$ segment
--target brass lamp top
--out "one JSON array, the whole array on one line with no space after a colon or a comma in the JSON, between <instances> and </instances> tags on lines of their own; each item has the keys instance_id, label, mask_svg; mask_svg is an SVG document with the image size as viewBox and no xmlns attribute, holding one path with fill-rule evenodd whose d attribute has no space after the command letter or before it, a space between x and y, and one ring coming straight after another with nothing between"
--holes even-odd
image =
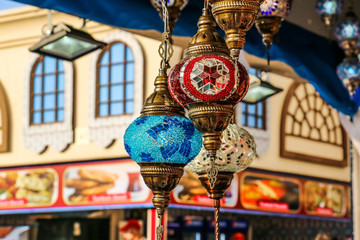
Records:
<instances>
[{"instance_id":1,"label":"brass lamp top","mask_svg":"<svg viewBox=\"0 0 360 240\"><path fill-rule=\"evenodd\" d=\"M192 56L209 53L213 54L220 53L228 55L229 51L223 38L216 30L216 23L209 9L208 8L204 8L201 16L198 21L198 32L194 35L189 43L187 48L185 51L185 56Z\"/></svg>"},{"instance_id":2,"label":"brass lamp top","mask_svg":"<svg viewBox=\"0 0 360 240\"><path fill-rule=\"evenodd\" d=\"M171 96L168 90L167 85L167 77L166 73L164 69L160 69L159 74L156 78L154 83L155 87L154 91L145 101L143 108L141 112L141 117L147 116L164 115L185 116L184 110Z\"/></svg>"}]
</instances>

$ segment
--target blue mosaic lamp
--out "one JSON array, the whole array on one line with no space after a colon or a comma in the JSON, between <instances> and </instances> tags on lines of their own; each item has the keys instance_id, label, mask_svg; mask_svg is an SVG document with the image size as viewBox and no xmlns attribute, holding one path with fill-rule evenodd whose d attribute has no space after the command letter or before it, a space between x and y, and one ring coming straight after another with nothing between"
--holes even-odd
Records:
<instances>
[{"instance_id":1,"label":"blue mosaic lamp","mask_svg":"<svg viewBox=\"0 0 360 240\"><path fill-rule=\"evenodd\" d=\"M167 83L166 68L162 68L159 74L155 81L155 90L146 100L140 117L135 120L127 129L124 136L124 142L125 148L131 158L139 164L141 169L140 172L147 186L152 190L153 196L152 200L161 222L165 209L168 207L170 200L169 196L171 191L176 187L183 174L183 169L185 165L197 156L201 149L202 145L202 136L189 119L185 117L184 109L173 100L167 88ZM158 236L162 236L163 227L160 223L157 230Z\"/></svg>"},{"instance_id":2,"label":"blue mosaic lamp","mask_svg":"<svg viewBox=\"0 0 360 240\"><path fill-rule=\"evenodd\" d=\"M321 17L322 22L329 28L333 27L337 21L339 15L342 11L343 7L343 0L318 0L316 4L316 10L317 12Z\"/></svg>"},{"instance_id":3,"label":"blue mosaic lamp","mask_svg":"<svg viewBox=\"0 0 360 240\"><path fill-rule=\"evenodd\" d=\"M340 47L344 50L347 57L355 57L359 54L360 26L360 22L358 18L354 12L350 10L346 13L345 20L341 22L336 26L335 30L335 34L339 42Z\"/></svg>"},{"instance_id":4,"label":"blue mosaic lamp","mask_svg":"<svg viewBox=\"0 0 360 240\"><path fill-rule=\"evenodd\" d=\"M138 163L161 163L182 164L186 164L196 157L200 150L202 145L202 138L201 133L197 130L189 119L183 116L159 115L155 116L145 116L137 118L128 128L124 137L126 151L127 151L132 159Z\"/></svg>"},{"instance_id":5,"label":"blue mosaic lamp","mask_svg":"<svg viewBox=\"0 0 360 240\"><path fill-rule=\"evenodd\" d=\"M337 69L337 73L338 77L342 80L344 84L347 88L350 94L353 96L358 88L360 87L360 64L359 60L355 57L349 57L351 58L346 58L338 65Z\"/></svg>"}]
</instances>

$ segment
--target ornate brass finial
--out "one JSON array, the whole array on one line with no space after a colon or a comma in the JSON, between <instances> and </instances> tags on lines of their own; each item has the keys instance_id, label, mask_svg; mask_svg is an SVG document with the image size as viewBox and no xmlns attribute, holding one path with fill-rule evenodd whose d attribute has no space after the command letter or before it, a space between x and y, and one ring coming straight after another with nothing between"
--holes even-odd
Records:
<instances>
[{"instance_id":1,"label":"ornate brass finial","mask_svg":"<svg viewBox=\"0 0 360 240\"><path fill-rule=\"evenodd\" d=\"M233 58L237 59L240 53L240 50L243 49L245 42L245 37L246 33L251 27L253 25L260 8L260 4L261 4L263 0L210 0L210 4L212 4L212 13L215 18L217 23L220 27L226 34L226 41L227 45L230 50L230 54Z\"/></svg>"},{"instance_id":2,"label":"ornate brass finial","mask_svg":"<svg viewBox=\"0 0 360 240\"><path fill-rule=\"evenodd\" d=\"M216 30L216 23L208 7L203 9L202 15L199 19L198 24L198 30L196 34L192 38L188 45L187 49L185 51L185 56L193 56L206 53L215 53L213 52L222 53L229 55L229 51L223 38Z\"/></svg>"},{"instance_id":3,"label":"ornate brass finial","mask_svg":"<svg viewBox=\"0 0 360 240\"><path fill-rule=\"evenodd\" d=\"M166 5L166 9L167 13L165 13L162 4L162 0L150 0L150 1L154 8L158 11L161 18L162 19L168 18L169 32L172 33L175 26L175 24L179 17L183 8L187 5L188 1L189 0L175 0L170 2L168 1ZM163 16L167 14L169 16Z\"/></svg>"},{"instance_id":4,"label":"ornate brass finial","mask_svg":"<svg viewBox=\"0 0 360 240\"><path fill-rule=\"evenodd\" d=\"M166 115L185 116L184 110L171 96L168 90L167 83L167 77L166 73L164 69L160 69L158 75L155 80L155 89L153 93L146 99L141 113L141 117L147 116L162 115Z\"/></svg>"}]
</instances>

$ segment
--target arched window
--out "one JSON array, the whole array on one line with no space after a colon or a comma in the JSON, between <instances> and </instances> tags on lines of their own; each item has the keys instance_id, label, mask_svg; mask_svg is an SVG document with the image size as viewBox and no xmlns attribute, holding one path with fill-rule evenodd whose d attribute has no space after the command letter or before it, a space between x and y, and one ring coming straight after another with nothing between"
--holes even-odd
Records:
<instances>
[{"instance_id":1,"label":"arched window","mask_svg":"<svg viewBox=\"0 0 360 240\"><path fill-rule=\"evenodd\" d=\"M38 124L58 122L62 122L64 119L64 92L65 82L63 61L52 57L44 56L40 56L33 66L31 74L31 82L30 105L30 124Z\"/></svg>"},{"instance_id":2,"label":"arched window","mask_svg":"<svg viewBox=\"0 0 360 240\"><path fill-rule=\"evenodd\" d=\"M306 161L315 163L319 163L337 166L346 166L348 158L348 140L340 122L337 111L328 105L319 95L311 84L305 83L294 82L288 91L284 104L281 118L280 139L280 155L284 157Z\"/></svg>"},{"instance_id":3,"label":"arched window","mask_svg":"<svg viewBox=\"0 0 360 240\"><path fill-rule=\"evenodd\" d=\"M144 79L144 57L142 49L138 41L131 33L119 30L110 33L104 37L103 41L108 43L108 46L101 50L96 51L92 55L90 69L89 111L89 131L90 139L102 147L108 147L117 139L122 140L123 135L128 125L136 119L140 113L143 103Z\"/></svg>"},{"instance_id":4,"label":"arched window","mask_svg":"<svg viewBox=\"0 0 360 240\"><path fill-rule=\"evenodd\" d=\"M6 152L8 151L9 141L9 120L8 111L7 100L5 94L5 92L1 84L0 85L0 152Z\"/></svg>"},{"instance_id":5,"label":"arched window","mask_svg":"<svg viewBox=\"0 0 360 240\"><path fill-rule=\"evenodd\" d=\"M73 128L73 93L74 71L74 66L72 62L65 61L51 57L32 54L29 63L28 73L24 80L24 114L23 129L24 145L37 153L41 153L50 147L58 151L64 151L74 139Z\"/></svg>"},{"instance_id":6,"label":"arched window","mask_svg":"<svg viewBox=\"0 0 360 240\"><path fill-rule=\"evenodd\" d=\"M130 114L134 113L134 57L131 48L122 42L116 41L107 45L103 50L99 57L97 65L96 102L96 117L105 117L117 115Z\"/></svg>"}]
</instances>

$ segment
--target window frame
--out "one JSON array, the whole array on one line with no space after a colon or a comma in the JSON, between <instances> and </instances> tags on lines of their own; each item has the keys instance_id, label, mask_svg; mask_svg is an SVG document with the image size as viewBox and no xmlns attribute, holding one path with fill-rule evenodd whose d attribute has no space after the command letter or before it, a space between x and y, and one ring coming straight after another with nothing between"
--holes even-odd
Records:
<instances>
[{"instance_id":1,"label":"window frame","mask_svg":"<svg viewBox=\"0 0 360 240\"><path fill-rule=\"evenodd\" d=\"M58 114L58 110L62 109L65 115L65 97L64 100L64 107L58 107L58 94L61 93L65 94L65 85L63 90L58 90L58 82L59 74L63 73L65 78L65 69L59 71L58 65L60 60L64 65L64 60L52 57L56 60L56 72L46 73L44 67L44 61L46 56L40 55L34 64L31 71L30 84L30 109L29 107L30 120L29 124L32 125L52 124L56 123L65 121L63 120L57 120ZM46 75L55 75L55 91L50 93L55 94L55 107L50 109L55 111L55 121L51 122L44 122L44 116L45 108L43 108L44 104L44 95L49 94L49 93L44 91L44 84ZM42 63L41 80L41 90L40 94L34 93L34 80L36 75L36 69L39 63ZM41 95L41 109L38 111L33 109L33 105L34 95ZM33 123L33 112L37 112L36 111L41 113L41 123ZM65 84L65 79L64 80L64 86Z\"/></svg>"},{"instance_id":2,"label":"window frame","mask_svg":"<svg viewBox=\"0 0 360 240\"><path fill-rule=\"evenodd\" d=\"M30 124L30 106L31 108L30 98L32 89L31 83L32 71L36 62L40 56L39 54L31 53L24 81L24 106L23 113L24 117L23 126L23 135L24 145L29 148L34 152L39 154L44 152L48 146L59 152L66 150L70 143L74 142L73 123L73 101L74 81L75 65L71 62L63 60L64 74L64 121L40 124Z\"/></svg>"},{"instance_id":3,"label":"window frame","mask_svg":"<svg viewBox=\"0 0 360 240\"><path fill-rule=\"evenodd\" d=\"M103 118L116 116L129 115L133 114L134 108L131 113L126 113L126 104L128 100L134 102L135 98L129 99L126 98L126 84L135 84L135 76L133 81L127 82L126 79L126 66L129 62L134 64L134 77L135 75L135 56L133 60L129 61L126 58L126 49L129 48L133 52L130 46L128 46L125 42L118 40L110 42L106 47L105 46L102 50L98 58L96 65L96 104L95 110L96 118ZM123 85L123 100L111 101L111 87L115 84L111 83L111 67L116 64L122 64L124 67L124 78L122 83L115 83L118 85ZM102 116L99 114L100 110L100 87L104 86L100 84L100 69L105 65L108 69L108 84L106 84L108 89L108 99L107 103L108 109L108 115ZM122 62L116 63L111 62L111 48L116 44L123 44L124 48L124 58ZM110 114L110 110L112 102L121 102L123 106L123 114L113 114L115 115ZM100 64L106 52L108 52L109 61L106 65ZM136 94L134 92L133 96Z\"/></svg>"},{"instance_id":4,"label":"window frame","mask_svg":"<svg viewBox=\"0 0 360 240\"><path fill-rule=\"evenodd\" d=\"M246 127L263 130L266 131L267 129L267 116L266 118L267 112L266 114L267 106L266 101L263 101L255 104L241 103L242 105L242 119L243 117L245 121L246 122L242 121L242 125ZM255 126L253 127L248 125L248 118L250 117L254 117L255 119ZM255 106L255 114L249 113L248 109L250 104ZM258 112L259 104L261 103L262 111L262 115L259 115ZM258 124L258 120L261 119L263 124L262 123L262 127L259 127Z\"/></svg>"},{"instance_id":5,"label":"window frame","mask_svg":"<svg viewBox=\"0 0 360 240\"><path fill-rule=\"evenodd\" d=\"M271 114L270 110L271 102L271 98L269 98L262 102L265 107L264 114L265 116L266 128L262 129L245 126L242 125L242 121L243 115L242 110L243 104L239 103L236 107L235 114L235 121L237 125L241 126L250 132L254 137L257 144L257 155L260 157L264 155L268 150L270 145L270 141L271 119Z\"/></svg>"},{"instance_id":6,"label":"window frame","mask_svg":"<svg viewBox=\"0 0 360 240\"><path fill-rule=\"evenodd\" d=\"M108 116L106 117L96 117L96 95L97 87L96 89L97 77L97 66L102 49L100 49L92 53L90 64L89 100L89 136L91 141L104 148L110 147L115 140L122 141L123 136L127 127L138 117L142 108L144 99L144 89L145 85L144 80L144 54L141 46L133 34L122 30L117 30L107 34L103 39L104 42L109 43L119 41L128 46L132 51L134 59L134 91L133 100L134 98L133 107L133 113L129 114Z\"/></svg>"}]
</instances>

